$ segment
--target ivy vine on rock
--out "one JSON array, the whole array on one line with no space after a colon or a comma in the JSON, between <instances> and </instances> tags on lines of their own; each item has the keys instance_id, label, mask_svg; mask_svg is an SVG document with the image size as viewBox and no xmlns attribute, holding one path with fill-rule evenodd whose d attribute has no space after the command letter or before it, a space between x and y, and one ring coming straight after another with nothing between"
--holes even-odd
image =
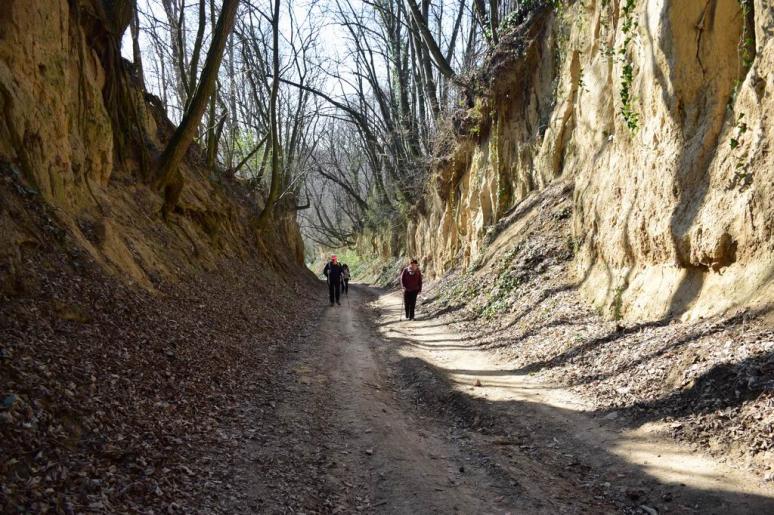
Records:
<instances>
[{"instance_id":1,"label":"ivy vine on rock","mask_svg":"<svg viewBox=\"0 0 774 515\"><path fill-rule=\"evenodd\" d=\"M620 112L629 130L633 132L637 130L639 126L639 115L634 107L635 99L632 93L632 89L634 73L633 65L629 55L629 48L631 43L634 38L636 29L638 25L637 21L634 16L637 0L625 0L622 12L623 16L622 31L624 35L624 39L622 45L618 51L622 66L620 79L621 83L620 97L622 104Z\"/></svg>"}]
</instances>

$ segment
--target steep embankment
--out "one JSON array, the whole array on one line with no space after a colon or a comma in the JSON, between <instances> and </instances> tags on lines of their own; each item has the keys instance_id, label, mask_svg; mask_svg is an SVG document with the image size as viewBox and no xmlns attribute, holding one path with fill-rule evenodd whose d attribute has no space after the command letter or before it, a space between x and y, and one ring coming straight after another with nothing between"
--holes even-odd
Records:
<instances>
[{"instance_id":1,"label":"steep embankment","mask_svg":"<svg viewBox=\"0 0 774 515\"><path fill-rule=\"evenodd\" d=\"M37 2L9 0L0 9L0 351L0 512L61 512L213 509L228 496L215 487L230 474L228 457L245 433L239 409L247 395L256 400L279 397L271 372L285 359L277 339L293 337L288 331L304 310L299 299L312 287L303 265L303 244L293 215L273 220L271 231L261 231L254 221L261 204L235 182L203 168L200 148L192 146L181 169L185 184L178 207L165 221L159 215L163 198L147 184L147 173L173 130L157 100L139 90L130 64L119 59L112 21L121 17L104 11L122 3L97 0Z\"/></svg>"},{"instance_id":2,"label":"steep embankment","mask_svg":"<svg viewBox=\"0 0 774 515\"><path fill-rule=\"evenodd\" d=\"M405 245L377 237L373 248L385 253L400 250L423 259L427 271L437 277L457 266L467 267L481 255L497 223L532 191L541 190L557 179L570 180L573 186L571 247L575 250L574 271L585 297L608 312L632 321L682 315L693 317L716 313L738 306L761 304L774 299L774 240L772 236L774 165L769 147L774 135L770 114L774 105L774 42L768 35L774 22L774 13L765 1L693 0L682 2L622 0L577 2L559 10L541 9L499 43L477 80L481 85L468 110L454 115L454 135L440 145L429 192L407 229Z\"/></svg>"},{"instance_id":3,"label":"steep embankment","mask_svg":"<svg viewBox=\"0 0 774 515\"><path fill-rule=\"evenodd\" d=\"M573 408L644 434L661 433L728 464L757 472L760 478L774 480L774 442L771 437L774 426L774 330L756 310L745 309L692 321L660 320L633 323L607 320L584 300L573 277L573 249L568 243L572 229L567 223L572 207L572 182L565 179L528 195L525 201L503 220L503 228L469 269L452 272L426 291L420 310L437 327L457 336L471 356L487 355L496 371L470 366L469 375L487 384L495 375L511 381L528 380L547 388L562 387L585 399L585 406Z\"/></svg>"},{"instance_id":4,"label":"steep embankment","mask_svg":"<svg viewBox=\"0 0 774 515\"><path fill-rule=\"evenodd\" d=\"M279 248L287 258L271 262L274 267L302 265L303 247L294 218L280 219L272 229L260 235L253 221L256 201L240 194L238 186L219 183L202 166L201 151L194 145L181 169L185 182L180 202L169 223L160 223L161 196L143 181L174 128L160 108L160 102L136 88L136 78L129 78L131 64L117 60L114 37L100 1L68 2L64 0L31 8L25 1L8 2L0 16L0 106L4 115L0 122L0 161L5 177L53 209L52 214L82 250L107 269L151 289L156 280L180 277L182 273L214 268L222 258L272 257ZM23 216L11 210L13 203L7 200L1 213L3 228L2 262L7 269L3 276L4 287L23 280L24 257L47 238L24 224Z\"/></svg>"},{"instance_id":5,"label":"steep embankment","mask_svg":"<svg viewBox=\"0 0 774 515\"><path fill-rule=\"evenodd\" d=\"M449 123L449 136L439 142L428 191L402 235L389 232L363 235L360 249L384 258L403 254L419 257L428 276L443 279L428 291L430 303L420 308L448 323L471 345L496 350L507 374L533 374L545 382L570 387L606 415L638 428L649 423L683 441L771 479L774 367L771 308L774 301L774 164L771 153L774 80L774 12L766 2L599 0L537 10L498 44L478 76L469 109L458 112Z\"/></svg>"}]
</instances>

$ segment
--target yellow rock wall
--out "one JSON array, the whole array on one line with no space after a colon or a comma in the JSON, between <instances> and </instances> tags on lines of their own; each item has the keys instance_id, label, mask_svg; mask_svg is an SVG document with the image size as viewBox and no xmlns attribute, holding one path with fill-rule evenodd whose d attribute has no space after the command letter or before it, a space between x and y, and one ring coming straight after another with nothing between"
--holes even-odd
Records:
<instances>
[{"instance_id":1,"label":"yellow rock wall","mask_svg":"<svg viewBox=\"0 0 774 515\"><path fill-rule=\"evenodd\" d=\"M0 11L0 106L3 116L0 120L0 155L12 157L19 162L23 172L47 200L60 207L67 208L82 204L85 200L85 185L106 186L113 168L113 151L112 130L102 96L105 77L103 68L96 54L86 41L75 11L67 0L52 0L48 2L33 2L22 0L5 0ZM87 10L89 2L80 2L85 5L79 9Z\"/></svg>"},{"instance_id":2,"label":"yellow rock wall","mask_svg":"<svg viewBox=\"0 0 774 515\"><path fill-rule=\"evenodd\" d=\"M748 17L737 0L588 0L557 12L541 12L529 28L507 37L490 58L482 78L486 86L458 128L452 152L437 158L430 193L407 229L406 253L422 257L427 271L437 276L454 267L468 265L482 253L488 230L530 191L541 189L558 177L575 180L573 228L578 283L589 300L631 319L704 315L735 307L774 302L774 205L774 165L770 145L774 138L771 115L774 110L774 6L767 0L755 0ZM631 105L637 128L629 128L622 113L625 66L631 66Z\"/></svg>"},{"instance_id":3,"label":"yellow rock wall","mask_svg":"<svg viewBox=\"0 0 774 515\"><path fill-rule=\"evenodd\" d=\"M133 127L113 126L105 98L109 98L104 48L110 30L106 25L103 9L112 3L101 0L1 0L0 13L0 178L14 186L0 192L0 288L19 279L14 277L22 272L25 253L46 242L47 237L24 212L32 210L32 205L45 205L60 227L99 264L130 281L151 288L156 278L179 278L188 273L215 268L225 259L258 256L266 267L296 271L303 265L303 244L294 214L280 216L268 231L259 232L254 222L261 199L247 198L244 188L201 167L200 151L195 145L188 151L189 160L181 166L185 184L178 207L167 222L160 218L161 197L142 180L140 144L150 161L162 151L164 143L174 129L159 105L146 102L143 92L133 87L127 91L133 102ZM113 136L142 130L142 144L135 143L119 158ZM28 197L13 196L14 187L34 192Z\"/></svg>"}]
</instances>

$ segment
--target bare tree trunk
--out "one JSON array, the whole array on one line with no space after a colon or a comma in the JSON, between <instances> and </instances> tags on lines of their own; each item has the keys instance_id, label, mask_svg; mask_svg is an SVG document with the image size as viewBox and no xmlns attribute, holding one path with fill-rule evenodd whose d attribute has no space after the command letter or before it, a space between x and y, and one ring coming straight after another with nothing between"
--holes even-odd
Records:
<instances>
[{"instance_id":1,"label":"bare tree trunk","mask_svg":"<svg viewBox=\"0 0 774 515\"><path fill-rule=\"evenodd\" d=\"M183 185L182 175L179 170L179 166L197 130L208 101L214 89L220 64L222 60L226 41L233 27L240 0L224 0L222 10L215 29L200 80L188 108L163 153L154 178L156 187L164 190L164 204L161 213L166 217L176 205Z\"/></svg>"},{"instance_id":2,"label":"bare tree trunk","mask_svg":"<svg viewBox=\"0 0 774 515\"><path fill-rule=\"evenodd\" d=\"M477 24L471 20L462 63L462 70L465 71L472 66L474 58L474 53L477 42Z\"/></svg>"},{"instance_id":3,"label":"bare tree trunk","mask_svg":"<svg viewBox=\"0 0 774 515\"><path fill-rule=\"evenodd\" d=\"M412 20L411 26L414 28L414 44L416 48L416 54L419 73L418 79L422 86L424 97L430 106L433 119L437 119L440 113L440 109L438 99L436 95L436 87L433 78L433 71L432 64L425 47L422 43L418 32L416 29L416 23Z\"/></svg>"},{"instance_id":4,"label":"bare tree trunk","mask_svg":"<svg viewBox=\"0 0 774 515\"><path fill-rule=\"evenodd\" d=\"M200 0L199 5L199 18L196 38L194 44L188 76L189 78L188 85L186 89L188 96L188 103L192 99L191 92L193 92L195 87L195 80L197 75L201 49L203 43L204 33L206 25L206 0Z\"/></svg>"},{"instance_id":5,"label":"bare tree trunk","mask_svg":"<svg viewBox=\"0 0 774 515\"><path fill-rule=\"evenodd\" d=\"M447 62L451 63L456 48L456 44L460 30L465 9L465 0L460 0L459 8L453 29L446 55ZM441 86L441 100L440 102L444 109L448 108L449 80L444 80Z\"/></svg>"},{"instance_id":6,"label":"bare tree trunk","mask_svg":"<svg viewBox=\"0 0 774 515\"><path fill-rule=\"evenodd\" d=\"M132 43L133 59L133 63L137 77L143 90L145 90L145 85L142 61L142 55L139 42L139 21L136 3L133 5L132 16L130 23L130 27Z\"/></svg>"},{"instance_id":7,"label":"bare tree trunk","mask_svg":"<svg viewBox=\"0 0 774 515\"><path fill-rule=\"evenodd\" d=\"M272 20L273 54L272 59L272 82L269 107L270 123L271 167L271 177L269 194L263 209L258 218L258 227L264 227L273 212L274 203L279 199L282 180L279 159L280 148L277 122L277 100L280 80L279 53L279 22L280 0L274 0L274 6Z\"/></svg>"},{"instance_id":8,"label":"bare tree trunk","mask_svg":"<svg viewBox=\"0 0 774 515\"><path fill-rule=\"evenodd\" d=\"M206 127L206 165L208 169L212 170L215 166L217 158L217 152L218 142L216 126L217 105L218 85L216 78L215 92L210 95ZM211 29L214 33L216 25L216 12L214 0L210 0L209 4L210 8L210 17Z\"/></svg>"},{"instance_id":9,"label":"bare tree trunk","mask_svg":"<svg viewBox=\"0 0 774 515\"><path fill-rule=\"evenodd\" d=\"M490 8L489 15L490 28L492 36L492 40L494 44L497 44L499 37L498 38L499 18L499 12L498 0L489 0Z\"/></svg>"},{"instance_id":10,"label":"bare tree trunk","mask_svg":"<svg viewBox=\"0 0 774 515\"><path fill-rule=\"evenodd\" d=\"M228 152L226 158L226 168L230 170L233 166L234 156L236 148L236 140L239 134L238 128L237 107L237 88L235 79L236 69L235 71L234 43L230 40L228 48L229 97L228 128L229 135L228 148Z\"/></svg>"},{"instance_id":11,"label":"bare tree trunk","mask_svg":"<svg viewBox=\"0 0 774 515\"><path fill-rule=\"evenodd\" d=\"M437 44L425 21L419 8L414 0L406 0L416 27L429 54L438 69L444 76L453 81L457 82L457 78L456 74L447 61Z\"/></svg>"},{"instance_id":12,"label":"bare tree trunk","mask_svg":"<svg viewBox=\"0 0 774 515\"><path fill-rule=\"evenodd\" d=\"M182 32L183 30L182 24L184 17L184 5L178 5L177 0L161 0L163 5L169 27L170 46L175 83L175 88L180 104L180 108L184 110L188 99L188 86L186 78L185 62L183 46L184 40Z\"/></svg>"},{"instance_id":13,"label":"bare tree trunk","mask_svg":"<svg viewBox=\"0 0 774 515\"><path fill-rule=\"evenodd\" d=\"M485 38L490 46L494 46L495 42L492 34L484 0L474 0L474 8L475 14Z\"/></svg>"}]
</instances>

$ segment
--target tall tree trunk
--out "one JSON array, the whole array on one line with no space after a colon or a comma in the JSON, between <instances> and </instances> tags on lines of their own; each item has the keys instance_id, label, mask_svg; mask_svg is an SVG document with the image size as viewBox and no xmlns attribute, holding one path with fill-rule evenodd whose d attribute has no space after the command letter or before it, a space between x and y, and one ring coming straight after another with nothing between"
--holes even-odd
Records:
<instances>
[{"instance_id":1,"label":"tall tree trunk","mask_svg":"<svg viewBox=\"0 0 774 515\"><path fill-rule=\"evenodd\" d=\"M490 28L492 36L492 40L495 45L498 43L499 38L498 34L499 22L499 12L498 0L489 0L490 8L490 14L489 18Z\"/></svg>"},{"instance_id":2,"label":"tall tree trunk","mask_svg":"<svg viewBox=\"0 0 774 515\"><path fill-rule=\"evenodd\" d=\"M475 22L471 21L465 48L463 56L462 67L463 72L467 71L472 65L474 57L474 53L477 42L477 25Z\"/></svg>"},{"instance_id":3,"label":"tall tree trunk","mask_svg":"<svg viewBox=\"0 0 774 515\"><path fill-rule=\"evenodd\" d=\"M451 63L453 58L459 33L461 29L462 21L465 9L465 0L460 0L459 8L453 29L446 55L447 62ZM448 109L449 98L449 80L444 80L441 84L440 103L444 109Z\"/></svg>"},{"instance_id":4,"label":"tall tree trunk","mask_svg":"<svg viewBox=\"0 0 774 515\"><path fill-rule=\"evenodd\" d=\"M420 9L415 0L406 0L417 30L419 33L431 58L440 72L449 79L456 82L458 79L456 74L447 61L429 29Z\"/></svg>"},{"instance_id":5,"label":"tall tree trunk","mask_svg":"<svg viewBox=\"0 0 774 515\"><path fill-rule=\"evenodd\" d=\"M273 45L272 68L272 83L270 95L270 104L269 108L270 126L271 164L271 176L269 193L264 207L258 218L258 227L264 227L272 214L274 205L280 194L282 176L280 168L279 155L280 151L277 121L277 101L280 78L279 55L279 30L278 26L279 20L280 0L274 0L274 11L272 19Z\"/></svg>"},{"instance_id":6,"label":"tall tree trunk","mask_svg":"<svg viewBox=\"0 0 774 515\"><path fill-rule=\"evenodd\" d=\"M196 132L207 105L207 101L213 93L217 77L219 67L223 57L226 41L233 27L239 0L224 0L223 5L212 39L200 80L188 108L163 153L154 178L156 187L164 190L164 204L161 213L166 217L176 205L183 185L182 175L179 170L179 166Z\"/></svg>"},{"instance_id":7,"label":"tall tree trunk","mask_svg":"<svg viewBox=\"0 0 774 515\"><path fill-rule=\"evenodd\" d=\"M190 102L191 98L191 92L194 91L196 78L198 71L198 65L200 57L201 49L203 43L204 33L206 25L206 0L200 0L199 5L199 16L197 33L193 49L188 76L189 80L188 85L186 90L189 96L187 100Z\"/></svg>"},{"instance_id":8,"label":"tall tree trunk","mask_svg":"<svg viewBox=\"0 0 774 515\"><path fill-rule=\"evenodd\" d=\"M218 142L216 124L215 120L217 115L217 110L218 82L216 78L216 83L213 94L210 96L206 121L206 165L209 170L214 170L217 158L217 152ZM214 33L216 26L216 10L214 0L210 0L209 4L211 29Z\"/></svg>"},{"instance_id":9,"label":"tall tree trunk","mask_svg":"<svg viewBox=\"0 0 774 515\"><path fill-rule=\"evenodd\" d=\"M233 168L234 156L237 148L236 141L239 135L238 127L237 108L237 88L235 79L236 71L235 67L234 44L231 39L228 48L228 63L229 85L229 105L228 120L229 130L228 152L226 158L226 165L227 169Z\"/></svg>"},{"instance_id":10,"label":"tall tree trunk","mask_svg":"<svg viewBox=\"0 0 774 515\"><path fill-rule=\"evenodd\" d=\"M424 94L424 97L430 106L432 112L432 116L435 121L441 112L436 94L436 87L433 78L433 69L431 61L428 55L427 50L421 41L418 32L414 31L414 38L420 76L420 80ZM412 27L416 27L416 24L412 22Z\"/></svg>"},{"instance_id":11,"label":"tall tree trunk","mask_svg":"<svg viewBox=\"0 0 774 515\"><path fill-rule=\"evenodd\" d=\"M166 15L169 28L170 46L172 61L172 67L175 84L175 90L177 94L181 110L184 110L188 99L188 85L186 81L186 73L184 61L184 54L183 45L184 39L182 33L182 21L184 18L184 6L179 6L176 0L162 0L162 4Z\"/></svg>"},{"instance_id":12,"label":"tall tree trunk","mask_svg":"<svg viewBox=\"0 0 774 515\"><path fill-rule=\"evenodd\" d=\"M137 77L143 90L145 90L145 85L142 61L142 55L139 42L139 35L140 31L139 26L139 18L136 3L134 3L132 11L132 17L130 23L130 27L132 43L133 59L133 63Z\"/></svg>"},{"instance_id":13,"label":"tall tree trunk","mask_svg":"<svg viewBox=\"0 0 774 515\"><path fill-rule=\"evenodd\" d=\"M486 40L490 46L494 46L495 42L492 36L489 20L487 15L486 6L484 0L474 0L474 11L482 31Z\"/></svg>"}]
</instances>

